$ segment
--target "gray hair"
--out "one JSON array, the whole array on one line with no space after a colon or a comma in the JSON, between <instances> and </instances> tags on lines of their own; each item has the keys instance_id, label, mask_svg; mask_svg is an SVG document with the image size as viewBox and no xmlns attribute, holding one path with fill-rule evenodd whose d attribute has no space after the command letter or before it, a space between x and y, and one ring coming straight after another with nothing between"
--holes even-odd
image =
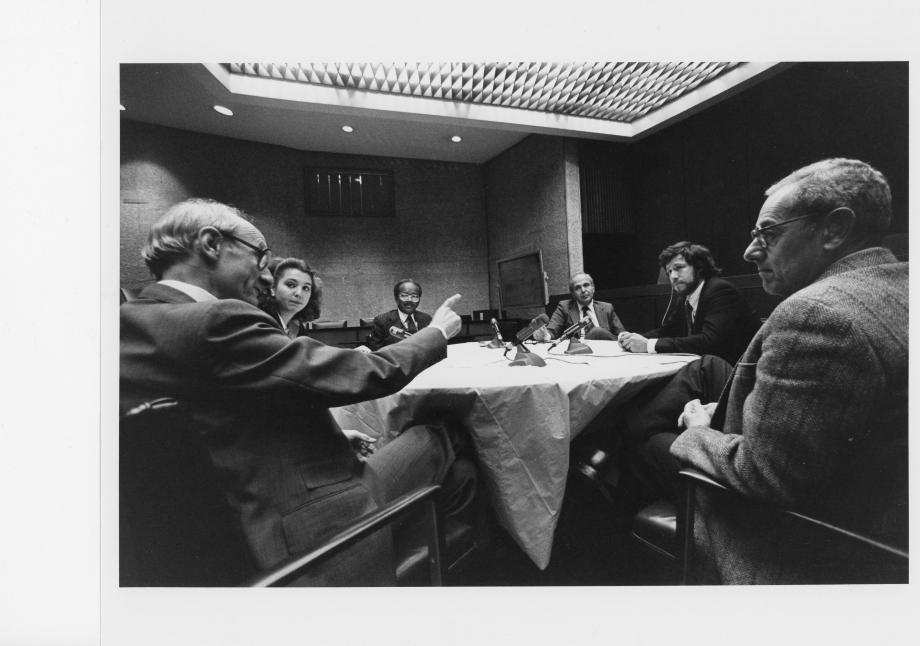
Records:
<instances>
[{"instance_id":1,"label":"gray hair","mask_svg":"<svg viewBox=\"0 0 920 646\"><path fill-rule=\"evenodd\" d=\"M588 274L584 272L580 272L575 274L570 278L569 285L569 293L571 294L573 290L575 281L574 279L578 276L582 276L582 275L586 276L591 282L593 286L594 282L593 278Z\"/></svg>"},{"instance_id":2,"label":"gray hair","mask_svg":"<svg viewBox=\"0 0 920 646\"><path fill-rule=\"evenodd\" d=\"M158 281L164 272L178 262L188 257L193 249L199 230L206 226L212 226L221 231L232 234L235 232L240 220L245 220L246 216L240 209L210 199L192 198L174 205L151 227L141 255L148 268Z\"/></svg>"},{"instance_id":3,"label":"gray hair","mask_svg":"<svg viewBox=\"0 0 920 646\"><path fill-rule=\"evenodd\" d=\"M795 201L794 210L798 213L827 213L837 208L846 207L852 210L856 216L853 239L860 242L878 243L890 225L891 215L891 191L885 176L867 163L857 160L841 158L831 158L814 163L797 170L774 184L764 192L767 197L787 185L796 185L792 195Z\"/></svg>"}]
</instances>

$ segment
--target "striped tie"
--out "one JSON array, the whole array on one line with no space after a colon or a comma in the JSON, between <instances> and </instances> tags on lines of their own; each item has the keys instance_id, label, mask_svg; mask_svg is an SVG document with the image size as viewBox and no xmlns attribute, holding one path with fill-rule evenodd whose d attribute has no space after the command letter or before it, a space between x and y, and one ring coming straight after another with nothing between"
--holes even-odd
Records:
<instances>
[{"instance_id":1,"label":"striped tie","mask_svg":"<svg viewBox=\"0 0 920 646\"><path fill-rule=\"evenodd\" d=\"M593 321L590 316L590 309L588 305L582 306L582 318L588 318L588 322L584 328L582 333L586 333L591 330L594 326Z\"/></svg>"}]
</instances>

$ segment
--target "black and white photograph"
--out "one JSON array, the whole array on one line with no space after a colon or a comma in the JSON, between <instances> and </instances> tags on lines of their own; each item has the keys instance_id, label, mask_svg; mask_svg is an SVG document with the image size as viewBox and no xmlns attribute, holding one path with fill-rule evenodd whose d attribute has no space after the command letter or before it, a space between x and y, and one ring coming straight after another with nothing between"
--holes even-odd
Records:
<instances>
[{"instance_id":1,"label":"black and white photograph","mask_svg":"<svg viewBox=\"0 0 920 646\"><path fill-rule=\"evenodd\" d=\"M79 471L61 499L51 483L35 491L79 558L7 559L31 614L10 613L9 643L421 643L618 641L724 643L732 634L756 642L902 643L911 629L909 379L910 20L873 31L863 20L881 6L815 22L828 9L809 7L798 21L789 2L741 16L732 8L667 5L667 18L619 5L472 5L425 14L421 4L262 8L172 3L100 8L85 19L95 88L70 126L81 162L32 177L24 213L38 212L41 193L87 203L63 214L63 229L31 217L18 240L63 237L76 219L93 224L51 254L69 258L88 237L100 246L67 272L93 292L84 321L27 307L31 338L75 345L67 396L30 402L33 429L61 428L49 458ZM12 487L25 488L25 447L9 453ZM71 607L53 629L52 613L79 586L86 612ZM14 249L27 274L37 272L39 248ZM10 518L25 529L36 508L23 501ZM841 37L863 24L871 42ZM12 133L28 149L28 129ZM801 42L811 23L817 43Z\"/></svg>"}]
</instances>

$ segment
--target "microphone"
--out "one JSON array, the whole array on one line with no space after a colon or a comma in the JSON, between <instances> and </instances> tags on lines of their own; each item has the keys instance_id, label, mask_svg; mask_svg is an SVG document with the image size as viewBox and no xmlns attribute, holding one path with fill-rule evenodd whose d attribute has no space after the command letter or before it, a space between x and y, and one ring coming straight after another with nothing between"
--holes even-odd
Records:
<instances>
[{"instance_id":1,"label":"microphone","mask_svg":"<svg viewBox=\"0 0 920 646\"><path fill-rule=\"evenodd\" d=\"M394 325L389 328L389 333L390 335L400 339L405 339L411 337L412 333L404 329L398 327Z\"/></svg>"},{"instance_id":2,"label":"microphone","mask_svg":"<svg viewBox=\"0 0 920 646\"><path fill-rule=\"evenodd\" d=\"M577 334L587 326L591 321L590 317L586 316L565 330L558 339L554 340L552 344L548 347L550 351L556 346L566 340L569 339Z\"/></svg>"},{"instance_id":3,"label":"microphone","mask_svg":"<svg viewBox=\"0 0 920 646\"><path fill-rule=\"evenodd\" d=\"M496 339L500 342L504 342L496 319L492 317L490 323L495 335Z\"/></svg>"},{"instance_id":4,"label":"microphone","mask_svg":"<svg viewBox=\"0 0 920 646\"><path fill-rule=\"evenodd\" d=\"M493 338L489 342L487 347L495 349L503 348L507 347L501 334L498 324L495 318L491 318L491 324L494 334Z\"/></svg>"},{"instance_id":5,"label":"microphone","mask_svg":"<svg viewBox=\"0 0 920 646\"><path fill-rule=\"evenodd\" d=\"M537 330L548 323L550 318L545 314L540 314L531 321L528 327L518 332L514 339L513 346L517 350L514 359L510 362L509 366L545 366L545 361L539 356L531 352L523 345L525 341L531 338ZM506 348L506 357L508 351Z\"/></svg>"},{"instance_id":6,"label":"microphone","mask_svg":"<svg viewBox=\"0 0 920 646\"><path fill-rule=\"evenodd\" d=\"M537 330L548 323L550 318L545 314L540 314L531 321L528 327L518 332L515 338L514 345L520 345L532 337Z\"/></svg>"}]
</instances>

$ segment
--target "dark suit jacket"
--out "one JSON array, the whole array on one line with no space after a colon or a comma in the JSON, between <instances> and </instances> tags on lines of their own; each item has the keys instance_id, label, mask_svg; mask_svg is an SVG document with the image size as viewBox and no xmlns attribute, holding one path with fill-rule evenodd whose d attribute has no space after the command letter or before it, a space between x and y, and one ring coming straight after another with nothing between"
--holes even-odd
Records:
<instances>
[{"instance_id":1,"label":"dark suit jacket","mask_svg":"<svg viewBox=\"0 0 920 646\"><path fill-rule=\"evenodd\" d=\"M662 326L648 332L643 336L659 339L656 344L656 352L673 352L716 355L734 364L761 325L760 321L736 287L721 278L713 277L706 280L702 288L691 332L687 334L685 296L680 296L674 300Z\"/></svg>"},{"instance_id":2,"label":"dark suit jacket","mask_svg":"<svg viewBox=\"0 0 920 646\"><path fill-rule=\"evenodd\" d=\"M259 567L267 567L327 539L350 521L380 504L372 470L356 459L348 440L332 418L328 408L384 396L398 391L417 374L446 355L446 341L438 329L422 330L407 341L373 354L327 346L308 337L288 338L268 314L237 299L197 303L178 290L156 284L146 287L138 300L121 305L120 404L122 412L146 400L171 395L184 403L195 420L232 506L237 510L242 527Z\"/></svg>"},{"instance_id":3,"label":"dark suit jacket","mask_svg":"<svg viewBox=\"0 0 920 646\"><path fill-rule=\"evenodd\" d=\"M908 263L899 263L887 249L873 248L853 253L830 266L818 280L787 298L773 311L740 360L711 422L712 428L697 426L684 431L671 446L671 454L746 496L803 511L845 527L907 547ZM710 566L709 575L725 583L770 583L809 582L816 563L800 562L788 536L760 516L749 503L745 508L702 494L694 535Z\"/></svg>"},{"instance_id":4,"label":"dark suit jacket","mask_svg":"<svg viewBox=\"0 0 920 646\"><path fill-rule=\"evenodd\" d=\"M578 322L582 317L580 307L575 299L566 299L559 302L547 326L547 330L552 333L554 338L558 338L564 330ZM608 330L615 336L625 329L610 303L595 300L593 303L596 317L601 328Z\"/></svg>"},{"instance_id":5,"label":"dark suit jacket","mask_svg":"<svg viewBox=\"0 0 920 646\"><path fill-rule=\"evenodd\" d=\"M401 320L397 308L374 317L371 334L368 337L366 344L372 350L377 350L388 345L396 343L402 339L392 336L389 331L391 326L395 326L401 329L406 329ZM427 327L431 324L432 317L424 312L416 311L413 315L419 330Z\"/></svg>"}]
</instances>

